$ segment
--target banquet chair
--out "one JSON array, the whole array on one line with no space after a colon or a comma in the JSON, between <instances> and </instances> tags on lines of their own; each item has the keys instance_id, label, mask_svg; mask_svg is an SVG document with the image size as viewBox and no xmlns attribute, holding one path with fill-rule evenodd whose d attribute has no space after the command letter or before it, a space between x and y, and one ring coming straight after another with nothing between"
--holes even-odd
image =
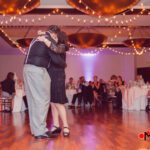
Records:
<instances>
[{"instance_id":1,"label":"banquet chair","mask_svg":"<svg viewBox=\"0 0 150 150\"><path fill-rule=\"evenodd\" d=\"M12 110L12 98L6 97L0 97L0 104L1 110L0 108L1 112L11 112Z\"/></svg>"}]
</instances>

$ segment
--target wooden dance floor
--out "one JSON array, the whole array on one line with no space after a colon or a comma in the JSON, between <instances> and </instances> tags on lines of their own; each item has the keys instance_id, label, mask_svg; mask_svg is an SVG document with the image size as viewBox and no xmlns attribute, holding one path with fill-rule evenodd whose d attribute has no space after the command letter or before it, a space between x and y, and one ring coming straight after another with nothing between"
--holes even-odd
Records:
<instances>
[{"instance_id":1,"label":"wooden dance floor","mask_svg":"<svg viewBox=\"0 0 150 150\"><path fill-rule=\"evenodd\" d=\"M87 109L82 109L68 110L69 126L70 124L71 134L69 138L64 138L62 134L57 138L53 139L40 141L36 140L30 135L28 114L23 112L21 113L0 113L0 150L150 150L150 137L148 137L146 141L138 137L139 134L144 132L150 129L150 112L140 111L124 111L114 110L111 108L105 108L93 109L85 108ZM49 113L48 120L48 127L52 126L51 116Z\"/></svg>"}]
</instances>

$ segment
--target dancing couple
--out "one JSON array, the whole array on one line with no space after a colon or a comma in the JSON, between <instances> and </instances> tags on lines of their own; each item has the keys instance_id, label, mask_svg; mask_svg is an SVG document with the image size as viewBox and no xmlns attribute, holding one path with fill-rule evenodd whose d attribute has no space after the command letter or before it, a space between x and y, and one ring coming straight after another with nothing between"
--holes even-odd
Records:
<instances>
[{"instance_id":1,"label":"dancing couple","mask_svg":"<svg viewBox=\"0 0 150 150\"><path fill-rule=\"evenodd\" d=\"M26 57L24 66L23 70L23 74L25 87L25 91L27 98L29 110L29 115L31 134L37 139L44 139L56 137L60 134L62 129L60 127L59 121L59 117L61 118L63 125L63 133L64 137L68 137L70 133L68 125L66 110L64 105L67 101L65 91L65 78L66 56L66 51L69 49L67 43L67 35L59 29L59 26L51 25L46 32L38 32L38 37L32 40ZM51 105L52 114L53 120L53 128L49 131L47 127L46 121L50 103Z\"/></svg>"}]
</instances>

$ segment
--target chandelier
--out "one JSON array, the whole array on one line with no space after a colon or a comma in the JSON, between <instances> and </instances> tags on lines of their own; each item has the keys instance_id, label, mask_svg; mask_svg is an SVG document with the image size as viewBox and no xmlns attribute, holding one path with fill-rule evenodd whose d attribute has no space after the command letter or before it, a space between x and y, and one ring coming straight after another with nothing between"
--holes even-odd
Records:
<instances>
[{"instance_id":1,"label":"chandelier","mask_svg":"<svg viewBox=\"0 0 150 150\"><path fill-rule=\"evenodd\" d=\"M150 47L150 39L148 38L136 38L134 39L129 39L124 41L125 45L126 45L132 48L140 49L144 47Z\"/></svg>"},{"instance_id":2,"label":"chandelier","mask_svg":"<svg viewBox=\"0 0 150 150\"><path fill-rule=\"evenodd\" d=\"M97 47L98 47L102 46L103 42L105 42L107 38L105 35L97 33L82 32L80 33L75 33L68 36L69 40L70 43L74 46L82 48Z\"/></svg>"},{"instance_id":3,"label":"chandelier","mask_svg":"<svg viewBox=\"0 0 150 150\"><path fill-rule=\"evenodd\" d=\"M0 14L22 14L26 13L39 6L40 4L40 0L0 0Z\"/></svg>"},{"instance_id":4,"label":"chandelier","mask_svg":"<svg viewBox=\"0 0 150 150\"><path fill-rule=\"evenodd\" d=\"M136 54L140 55L143 54L144 51L150 47L150 39L148 38L137 38L133 39L129 39L124 41L125 45L126 45L131 48L133 48L133 49L136 53Z\"/></svg>"},{"instance_id":5,"label":"chandelier","mask_svg":"<svg viewBox=\"0 0 150 150\"><path fill-rule=\"evenodd\" d=\"M18 39L17 42L19 45L20 46L24 48L29 47L30 44L33 38L24 38L22 39Z\"/></svg>"},{"instance_id":6,"label":"chandelier","mask_svg":"<svg viewBox=\"0 0 150 150\"><path fill-rule=\"evenodd\" d=\"M78 9L78 10L83 12L89 15L102 16L110 16L115 15L124 11L132 7L137 4L140 0L67 0L67 3L70 5L74 8Z\"/></svg>"}]
</instances>

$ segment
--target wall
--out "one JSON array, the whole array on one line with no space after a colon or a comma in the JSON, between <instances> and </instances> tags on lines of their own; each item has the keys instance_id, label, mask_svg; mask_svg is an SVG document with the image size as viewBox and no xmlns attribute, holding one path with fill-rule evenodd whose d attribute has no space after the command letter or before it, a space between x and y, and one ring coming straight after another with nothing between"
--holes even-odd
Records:
<instances>
[{"instance_id":1,"label":"wall","mask_svg":"<svg viewBox=\"0 0 150 150\"><path fill-rule=\"evenodd\" d=\"M24 59L25 56L23 55L0 55L0 81L4 79L5 79L6 76L8 72L16 72L18 76L18 77L22 79L22 71Z\"/></svg>"},{"instance_id":2,"label":"wall","mask_svg":"<svg viewBox=\"0 0 150 150\"><path fill-rule=\"evenodd\" d=\"M111 55L109 55L105 54L100 54L96 56L75 56L67 55L67 60L66 77L67 79L72 76L73 77L77 80L79 76L85 75L85 76L87 80L91 80L93 76L93 75L97 75L105 80L108 80L112 74L120 75L124 76L123 77L126 81L134 79L135 74L134 73L134 57L132 56ZM22 71L24 59L24 55L0 55L0 81L3 80L6 76L8 72L13 71L11 72L16 72L19 77L22 78Z\"/></svg>"},{"instance_id":3,"label":"wall","mask_svg":"<svg viewBox=\"0 0 150 150\"><path fill-rule=\"evenodd\" d=\"M74 77L76 78L74 79L78 79L79 76L84 75L86 75L85 76L87 80L91 80L93 76L93 75L97 75L101 78L105 80L108 80L112 74L121 75L127 81L134 79L135 74L134 69L134 58L133 56L129 56L111 55L106 55L100 54L96 56L69 56L67 59L68 68L66 69L67 77L67 78L71 76Z\"/></svg>"},{"instance_id":4,"label":"wall","mask_svg":"<svg viewBox=\"0 0 150 150\"><path fill-rule=\"evenodd\" d=\"M139 68L146 67L150 67L150 53L146 53L148 54L145 54L141 56L136 56L135 61L136 67Z\"/></svg>"}]
</instances>

